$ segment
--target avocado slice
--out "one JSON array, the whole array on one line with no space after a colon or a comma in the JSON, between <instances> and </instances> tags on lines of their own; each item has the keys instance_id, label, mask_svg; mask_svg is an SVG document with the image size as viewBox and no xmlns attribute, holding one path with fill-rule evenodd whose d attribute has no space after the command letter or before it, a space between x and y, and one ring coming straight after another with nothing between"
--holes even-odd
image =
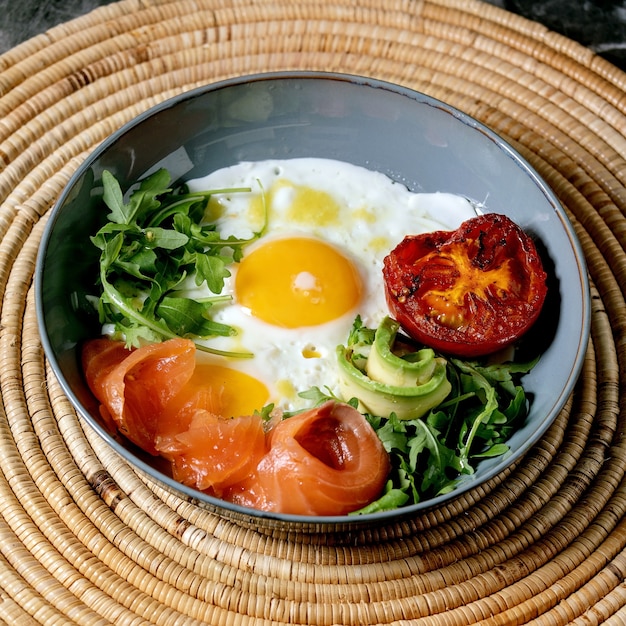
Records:
<instances>
[{"instance_id":1,"label":"avocado slice","mask_svg":"<svg viewBox=\"0 0 626 626\"><path fill-rule=\"evenodd\" d=\"M376 331L373 346L368 356L366 367L368 377L375 381L398 387L415 387L425 384L431 379L437 364L433 349L425 348L418 351L400 356L393 352L396 338L400 325L393 319L386 317Z\"/></svg>"},{"instance_id":2,"label":"avocado slice","mask_svg":"<svg viewBox=\"0 0 626 626\"><path fill-rule=\"evenodd\" d=\"M355 351L362 355L362 346L338 346L337 352L340 374L339 386L341 395L345 401L355 398L359 401L359 409L375 415L386 416L394 412L399 419L413 419L421 417L444 400L451 391L451 385L447 377L447 368L445 359L436 356L432 349L424 348L415 352L408 352L401 354L394 350L399 324L387 316L376 331L363 369L356 364L362 365L362 359L352 359Z\"/></svg>"}]
</instances>

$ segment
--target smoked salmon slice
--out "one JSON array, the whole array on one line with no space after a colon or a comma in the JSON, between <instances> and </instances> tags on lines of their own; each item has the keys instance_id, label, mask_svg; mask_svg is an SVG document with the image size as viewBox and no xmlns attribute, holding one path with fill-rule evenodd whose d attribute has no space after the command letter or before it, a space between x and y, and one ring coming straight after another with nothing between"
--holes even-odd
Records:
<instances>
[{"instance_id":1,"label":"smoked salmon slice","mask_svg":"<svg viewBox=\"0 0 626 626\"><path fill-rule=\"evenodd\" d=\"M86 380L95 397L100 401L99 410L101 417L110 431L115 433L119 428L119 424L114 420L105 403L106 395L106 376L129 355L129 351L122 342L114 341L104 338L87 341L82 347L81 359L83 372Z\"/></svg>"},{"instance_id":2,"label":"smoked salmon slice","mask_svg":"<svg viewBox=\"0 0 626 626\"><path fill-rule=\"evenodd\" d=\"M150 344L134 350L125 350L123 343L105 339L97 339L84 345L82 353L83 366L87 383L96 397L102 404L120 431L131 441L150 454L157 455L155 444L160 415L166 403L178 394L191 377L195 366L195 345L191 340L173 339L160 343Z\"/></svg>"},{"instance_id":3,"label":"smoked salmon slice","mask_svg":"<svg viewBox=\"0 0 626 626\"><path fill-rule=\"evenodd\" d=\"M177 395L165 404L161 413L155 440L155 448L163 456L171 461L173 477L178 481L221 498L224 488L242 480L253 470L266 450L265 432L262 418L257 414L244 415L233 417L224 413L232 404L224 399L225 391L219 379L220 368L207 367L203 364L196 364L193 375Z\"/></svg>"},{"instance_id":4,"label":"smoked salmon slice","mask_svg":"<svg viewBox=\"0 0 626 626\"><path fill-rule=\"evenodd\" d=\"M130 353L123 343L104 338L90 340L83 345L81 354L83 371L86 379L90 387L99 400L104 393L105 379L112 369L120 364Z\"/></svg>"},{"instance_id":5,"label":"smoked salmon slice","mask_svg":"<svg viewBox=\"0 0 626 626\"><path fill-rule=\"evenodd\" d=\"M202 410L196 410L187 430L170 439L167 446L161 444L159 449L165 457L171 460L173 479L215 496L221 498L229 487L244 480L253 472L266 451L266 439L262 421L259 415L242 416L234 418L227 418Z\"/></svg>"},{"instance_id":6,"label":"smoked salmon slice","mask_svg":"<svg viewBox=\"0 0 626 626\"><path fill-rule=\"evenodd\" d=\"M375 431L358 411L346 404L329 401L320 406L280 421L268 434L269 451L261 460L254 474L227 493L227 499L245 506L295 515L328 516L343 515L362 508L381 495L390 470L389 457Z\"/></svg>"}]
</instances>

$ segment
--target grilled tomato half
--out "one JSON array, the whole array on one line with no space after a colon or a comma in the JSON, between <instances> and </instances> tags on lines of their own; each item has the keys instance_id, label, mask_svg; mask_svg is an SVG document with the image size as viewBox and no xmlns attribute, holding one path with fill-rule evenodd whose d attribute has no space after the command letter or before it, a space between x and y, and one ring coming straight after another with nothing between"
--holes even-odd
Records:
<instances>
[{"instance_id":1,"label":"grilled tomato half","mask_svg":"<svg viewBox=\"0 0 626 626\"><path fill-rule=\"evenodd\" d=\"M408 334L416 340L442 353L465 357L477 357L495 352L519 339L538 318L547 293L546 274L533 240L512 220L501 214L489 213L464 221L456 231L440 231L408 236L385 258L383 270L387 302L392 314Z\"/></svg>"}]
</instances>

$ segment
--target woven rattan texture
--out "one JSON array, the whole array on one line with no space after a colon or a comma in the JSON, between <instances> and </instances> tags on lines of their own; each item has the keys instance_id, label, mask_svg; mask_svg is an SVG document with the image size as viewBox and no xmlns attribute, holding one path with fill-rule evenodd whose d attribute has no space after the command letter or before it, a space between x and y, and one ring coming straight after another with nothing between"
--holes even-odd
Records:
<instances>
[{"instance_id":1,"label":"woven rattan texture","mask_svg":"<svg viewBox=\"0 0 626 626\"><path fill-rule=\"evenodd\" d=\"M626 619L626 426L620 406L624 400L626 245L626 76L582 47L503 10L472 0L346 0L293 2L288 0L122 0L23 43L0 58L0 623L12 624L138 625L143 624L414 624L455 626L469 624L623 624ZM412 520L344 535L263 533L213 515L148 484L106 448L77 417L47 367L38 334L32 285L37 250L48 212L73 171L101 140L149 106L192 87L236 75L283 69L320 69L367 75L410 86L456 106L495 129L521 151L559 195L581 240L593 286L592 336L582 376L570 401L542 440L509 475Z\"/></svg>"}]
</instances>

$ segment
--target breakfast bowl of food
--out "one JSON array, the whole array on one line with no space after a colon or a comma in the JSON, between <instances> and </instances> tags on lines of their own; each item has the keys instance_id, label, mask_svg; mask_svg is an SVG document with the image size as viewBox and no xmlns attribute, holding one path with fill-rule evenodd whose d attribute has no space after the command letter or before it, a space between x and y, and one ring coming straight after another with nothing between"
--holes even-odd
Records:
<instances>
[{"instance_id":1,"label":"breakfast bowl of food","mask_svg":"<svg viewBox=\"0 0 626 626\"><path fill-rule=\"evenodd\" d=\"M403 87L362 77L316 72L282 72L231 79L196 89L154 107L116 132L81 163L50 215L38 257L35 284L39 326L45 354L63 390L84 422L136 470L174 493L216 513L246 523L302 529L345 528L384 523L440 505L497 476L519 461L548 429L570 396L582 367L590 326L589 290L583 254L572 227L553 192L516 150L483 125L445 103Z\"/></svg>"}]
</instances>

